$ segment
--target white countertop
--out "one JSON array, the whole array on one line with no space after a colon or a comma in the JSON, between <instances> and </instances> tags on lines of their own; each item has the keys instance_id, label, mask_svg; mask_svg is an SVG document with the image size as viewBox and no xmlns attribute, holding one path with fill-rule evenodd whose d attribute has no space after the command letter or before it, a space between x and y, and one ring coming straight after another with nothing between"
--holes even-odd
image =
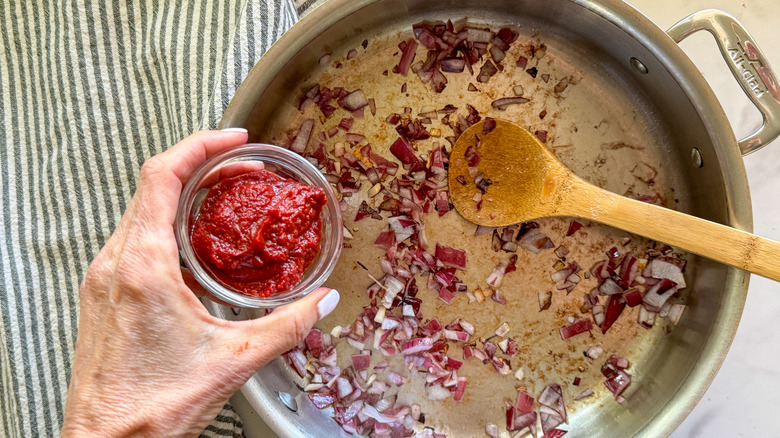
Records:
<instances>
[{"instance_id":1,"label":"white countertop","mask_svg":"<svg viewBox=\"0 0 780 438\"><path fill-rule=\"evenodd\" d=\"M776 413L780 405L780 338L775 331L780 311L780 284L757 276L752 276L742 320L726 360L708 390L694 410L673 434L672 438L695 437L780 437L780 419ZM780 3L776 0L628 0L632 5L663 29L667 29L681 18L699 10L713 8L725 11L737 17L748 30L777 72L780 67ZM720 100L738 138L744 137L754 131L761 121L760 116L732 77L711 36L703 31L684 40L681 46L701 70ZM765 148L744 158L752 196L754 220L754 233L780 242L780 201L780 143L779 139ZM271 437L275 436L246 405L239 405L248 437Z\"/></svg>"},{"instance_id":2,"label":"white countertop","mask_svg":"<svg viewBox=\"0 0 780 438\"><path fill-rule=\"evenodd\" d=\"M693 411L672 435L673 438L694 437L780 437L780 419L777 414L780 397L777 392L780 385L780 337L774 332L780 307L780 283L753 275L750 282L746 304L736 336L724 363L708 390ZM780 65L780 4L776 0L632 0L627 1L665 30L680 19L696 11L709 8L720 9L737 17L748 30L770 63L776 70ZM703 31L684 40L681 46L701 70L718 97L739 139L754 131L761 120L759 114L739 88L722 59L711 36ZM780 140L776 140L765 148L744 158L751 191L754 219L754 232L763 237L780 240L778 192L780 185Z\"/></svg>"}]
</instances>

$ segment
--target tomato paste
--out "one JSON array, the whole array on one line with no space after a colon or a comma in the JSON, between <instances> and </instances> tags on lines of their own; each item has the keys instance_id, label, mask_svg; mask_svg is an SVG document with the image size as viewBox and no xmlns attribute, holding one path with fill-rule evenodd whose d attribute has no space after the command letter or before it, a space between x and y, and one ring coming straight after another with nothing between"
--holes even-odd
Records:
<instances>
[{"instance_id":1,"label":"tomato paste","mask_svg":"<svg viewBox=\"0 0 780 438\"><path fill-rule=\"evenodd\" d=\"M260 297L267 297L287 291L299 283L305 270L309 267L319 252L322 233L321 213L326 203L326 198L324 190L281 177L264 169L224 179L210 189L192 228L191 241L196 255L207 265L218 280L248 295Z\"/></svg>"}]
</instances>

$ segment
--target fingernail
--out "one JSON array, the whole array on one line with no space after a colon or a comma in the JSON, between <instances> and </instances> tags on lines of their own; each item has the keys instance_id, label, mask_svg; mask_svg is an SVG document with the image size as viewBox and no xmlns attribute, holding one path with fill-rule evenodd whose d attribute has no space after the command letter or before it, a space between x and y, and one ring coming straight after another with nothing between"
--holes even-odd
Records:
<instances>
[{"instance_id":1,"label":"fingernail","mask_svg":"<svg viewBox=\"0 0 780 438\"><path fill-rule=\"evenodd\" d=\"M323 319L325 317L333 311L337 305L340 299L340 294L333 288L329 293L322 298L317 304L317 308L319 316L319 319Z\"/></svg>"},{"instance_id":2,"label":"fingernail","mask_svg":"<svg viewBox=\"0 0 780 438\"><path fill-rule=\"evenodd\" d=\"M248 133L247 129L239 127L228 127L230 128L225 128L220 131L227 132L237 132Z\"/></svg>"}]
</instances>

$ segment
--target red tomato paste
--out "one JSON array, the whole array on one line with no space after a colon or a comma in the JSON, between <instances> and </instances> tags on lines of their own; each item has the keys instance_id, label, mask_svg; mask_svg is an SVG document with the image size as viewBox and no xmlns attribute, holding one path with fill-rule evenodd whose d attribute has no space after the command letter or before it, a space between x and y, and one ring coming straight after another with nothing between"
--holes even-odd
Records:
<instances>
[{"instance_id":1,"label":"red tomato paste","mask_svg":"<svg viewBox=\"0 0 780 438\"><path fill-rule=\"evenodd\" d=\"M303 274L319 252L322 233L322 223L321 214L326 202L325 192L321 189L283 178L273 173L261 170L222 180L210 189L192 229L191 240L196 255L207 264L216 278L226 284L248 295L267 297L287 291L300 282Z\"/></svg>"}]
</instances>

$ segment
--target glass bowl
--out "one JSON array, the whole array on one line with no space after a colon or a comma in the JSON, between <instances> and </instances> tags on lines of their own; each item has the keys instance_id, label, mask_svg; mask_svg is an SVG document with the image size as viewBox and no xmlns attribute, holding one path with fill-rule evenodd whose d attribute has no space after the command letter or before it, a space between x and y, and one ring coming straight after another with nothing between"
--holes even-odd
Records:
<instances>
[{"instance_id":1,"label":"glass bowl","mask_svg":"<svg viewBox=\"0 0 780 438\"><path fill-rule=\"evenodd\" d=\"M193 174L184 187L179 203L175 224L175 234L182 259L196 280L213 296L234 307L265 308L276 307L299 299L314 291L323 284L335 267L342 248L343 226L338 200L332 187L315 166L301 156L277 146L261 144L246 144L215 155L204 162ZM322 235L320 252L303 275L301 281L289 291L267 297L258 297L245 294L223 283L211 274L210 268L197 257L191 243L191 229L209 189L220 180L220 175L233 176L257 169L262 161L265 170L301 183L322 188L325 192L327 201L322 213Z\"/></svg>"}]
</instances>

